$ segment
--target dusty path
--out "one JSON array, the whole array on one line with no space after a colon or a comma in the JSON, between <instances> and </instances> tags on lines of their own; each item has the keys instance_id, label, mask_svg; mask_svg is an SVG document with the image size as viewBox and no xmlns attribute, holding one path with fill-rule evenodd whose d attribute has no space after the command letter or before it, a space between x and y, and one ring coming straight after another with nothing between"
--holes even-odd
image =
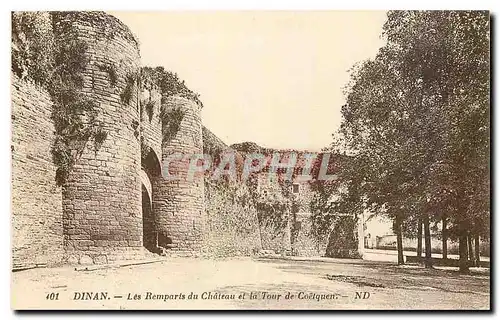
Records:
<instances>
[{"instance_id":1,"label":"dusty path","mask_svg":"<svg viewBox=\"0 0 500 320\"><path fill-rule=\"evenodd\" d=\"M455 272L440 270L425 270L414 267L399 268L387 262L372 262L359 260L297 261L246 258L225 260L205 260L181 258L172 258L166 261L158 263L92 271L76 271L72 268L35 269L12 273L12 308L75 309L289 309L489 309L489 275L459 275ZM102 300L73 300L83 292L92 292L92 297L104 298ZM49 293L59 294L57 300L46 299ZM191 293L197 295L197 299L189 299ZM251 292L255 299L250 299Z\"/></svg>"}]
</instances>

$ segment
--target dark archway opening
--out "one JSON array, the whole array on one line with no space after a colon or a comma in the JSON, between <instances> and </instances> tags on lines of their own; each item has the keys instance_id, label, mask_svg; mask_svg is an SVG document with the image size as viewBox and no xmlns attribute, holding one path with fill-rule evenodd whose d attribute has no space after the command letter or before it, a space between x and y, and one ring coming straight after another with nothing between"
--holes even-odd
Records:
<instances>
[{"instance_id":1,"label":"dark archway opening","mask_svg":"<svg viewBox=\"0 0 500 320\"><path fill-rule=\"evenodd\" d=\"M142 169L145 171L150 179L157 178L155 177L161 176L161 165L159 160L155 152L151 149L150 150L146 155L142 157L141 162Z\"/></svg>"},{"instance_id":2,"label":"dark archway opening","mask_svg":"<svg viewBox=\"0 0 500 320\"><path fill-rule=\"evenodd\" d=\"M161 168L159 160L155 152L151 148L147 147L149 152L145 152L143 151L141 159L141 165L142 169L147 176L147 178L143 177L142 194L143 244L145 248L151 252L158 253L158 234L156 229L155 216L155 206L152 200L156 191L156 181L161 178Z\"/></svg>"},{"instance_id":3,"label":"dark archway opening","mask_svg":"<svg viewBox=\"0 0 500 320\"><path fill-rule=\"evenodd\" d=\"M143 231L143 244L145 248L152 252L154 252L156 248L156 235L154 225L154 219L152 210L152 206L150 196L145 186L142 184L142 209Z\"/></svg>"}]
</instances>

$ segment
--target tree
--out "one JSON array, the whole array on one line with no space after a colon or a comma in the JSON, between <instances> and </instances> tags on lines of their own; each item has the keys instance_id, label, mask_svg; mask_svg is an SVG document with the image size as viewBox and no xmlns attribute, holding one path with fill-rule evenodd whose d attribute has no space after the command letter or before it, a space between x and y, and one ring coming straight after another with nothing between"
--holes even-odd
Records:
<instances>
[{"instance_id":1,"label":"tree","mask_svg":"<svg viewBox=\"0 0 500 320\"><path fill-rule=\"evenodd\" d=\"M460 271L467 271L467 235L476 220L482 232L489 228L489 94L489 20L486 12L446 11L391 11L383 28L388 43L380 49L375 59L363 62L354 69L346 92L347 100L342 109L343 118L339 135L352 159L352 166L358 169L357 177L359 198L366 199L366 206L393 218L399 244L402 237L402 225L411 225L405 221L423 221L426 246L426 266L431 267L431 245L430 222L442 220L453 226L460 240ZM398 245L398 252L402 252L402 245ZM348 175L352 170L342 170Z\"/></svg>"}]
</instances>

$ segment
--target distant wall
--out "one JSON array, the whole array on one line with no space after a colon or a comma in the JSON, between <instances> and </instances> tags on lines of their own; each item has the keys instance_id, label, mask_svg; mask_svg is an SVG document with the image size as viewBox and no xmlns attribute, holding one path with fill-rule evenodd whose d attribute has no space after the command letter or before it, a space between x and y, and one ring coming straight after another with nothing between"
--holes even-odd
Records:
<instances>
[{"instance_id":1,"label":"distant wall","mask_svg":"<svg viewBox=\"0 0 500 320\"><path fill-rule=\"evenodd\" d=\"M397 250L396 235L387 235L383 236L378 236L370 238L366 237L365 242L367 248L379 249L388 250ZM416 251L417 247L417 238L408 238L403 236L403 244L404 250L409 251ZM432 236L431 241L431 249L432 253L442 253L442 240L436 236ZM447 240L447 244L448 254L459 254L459 245L458 241ZM480 252L482 256L490 256L490 243L485 241L480 241ZM425 241L422 241L422 250L425 251Z\"/></svg>"},{"instance_id":2,"label":"distant wall","mask_svg":"<svg viewBox=\"0 0 500 320\"><path fill-rule=\"evenodd\" d=\"M259 223L262 245L262 249L267 250L272 250L280 254L286 250L291 250L290 235L290 230L283 226L278 226L274 221L266 219L266 215L261 213ZM257 191L259 196L271 199L276 198L283 199L281 188L276 177L272 177L266 172L258 173L257 180Z\"/></svg>"},{"instance_id":3,"label":"distant wall","mask_svg":"<svg viewBox=\"0 0 500 320\"><path fill-rule=\"evenodd\" d=\"M55 264L61 261L63 250L62 204L61 188L56 186L55 177L56 168L52 161L51 146L54 140L54 126L50 119L52 107L52 103L49 94L45 91L12 75L12 116L12 142L11 146L12 164L12 235L13 267L37 264Z\"/></svg>"},{"instance_id":4,"label":"distant wall","mask_svg":"<svg viewBox=\"0 0 500 320\"><path fill-rule=\"evenodd\" d=\"M261 249L261 244L257 217L257 213L251 202L250 194L248 189L245 185L227 184L220 181L216 182L205 179L205 200L207 219L207 235L206 252L211 256L220 257L242 255L249 255Z\"/></svg>"},{"instance_id":5,"label":"distant wall","mask_svg":"<svg viewBox=\"0 0 500 320\"><path fill-rule=\"evenodd\" d=\"M207 215L207 241L205 250L209 256L220 257L243 255L249 255L261 249L261 242L257 214L256 210L252 201L250 191L244 183L238 182L229 182L221 179L216 181L212 180L209 173L205 178L205 208ZM203 127L203 152L210 155L217 166L221 152L226 152L231 153L236 152L235 157L236 162L240 156L236 151L229 148L224 142L205 127Z\"/></svg>"},{"instance_id":6,"label":"distant wall","mask_svg":"<svg viewBox=\"0 0 500 320\"><path fill-rule=\"evenodd\" d=\"M325 256L326 243L317 243L311 235L311 222L310 203L313 193L308 182L296 182L291 185L291 193L290 198L293 204L289 213L289 221L287 225L282 227L278 227L262 218L260 222L262 244L264 250L272 250L278 253L290 250L292 255L301 256ZM280 186L276 179L270 180L266 171L258 176L258 191L265 196L282 196L282 191Z\"/></svg>"},{"instance_id":7,"label":"distant wall","mask_svg":"<svg viewBox=\"0 0 500 320\"><path fill-rule=\"evenodd\" d=\"M204 126L202 126L203 146L203 150L205 154L208 154L214 157L220 152L225 150L229 147L219 138L208 129Z\"/></svg>"},{"instance_id":8,"label":"distant wall","mask_svg":"<svg viewBox=\"0 0 500 320\"><path fill-rule=\"evenodd\" d=\"M311 234L312 229L312 225L310 207L310 203L313 196L313 192L308 182L302 182L297 184L298 186L298 193L293 193L295 206L291 209L293 213L291 218L292 220L291 226L292 230L292 247L294 255L303 256L325 256L326 243L318 243Z\"/></svg>"},{"instance_id":9,"label":"distant wall","mask_svg":"<svg viewBox=\"0 0 500 320\"><path fill-rule=\"evenodd\" d=\"M294 223L292 225L292 235L293 241L292 246L293 250L293 254L299 256L324 256L326 248L326 242L318 243L310 234L312 226L310 216L307 212L306 214L296 214Z\"/></svg>"}]
</instances>

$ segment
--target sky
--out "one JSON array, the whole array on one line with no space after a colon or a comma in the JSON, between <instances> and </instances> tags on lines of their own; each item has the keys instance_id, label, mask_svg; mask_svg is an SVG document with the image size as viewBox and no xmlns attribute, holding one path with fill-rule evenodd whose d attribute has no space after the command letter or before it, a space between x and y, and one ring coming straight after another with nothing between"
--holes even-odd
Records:
<instances>
[{"instance_id":1,"label":"sky","mask_svg":"<svg viewBox=\"0 0 500 320\"><path fill-rule=\"evenodd\" d=\"M125 23L139 39L142 64L146 66L160 66L177 73L190 89L200 94L203 104L202 123L227 144L252 141L262 146L273 148L318 151L331 143L333 134L340 125L341 118L340 109L345 100L343 90L349 79L349 70L354 64L374 56L383 43L381 34L386 15L384 11L232 11L208 11L202 12L186 11L168 12L109 12Z\"/></svg>"}]
</instances>

